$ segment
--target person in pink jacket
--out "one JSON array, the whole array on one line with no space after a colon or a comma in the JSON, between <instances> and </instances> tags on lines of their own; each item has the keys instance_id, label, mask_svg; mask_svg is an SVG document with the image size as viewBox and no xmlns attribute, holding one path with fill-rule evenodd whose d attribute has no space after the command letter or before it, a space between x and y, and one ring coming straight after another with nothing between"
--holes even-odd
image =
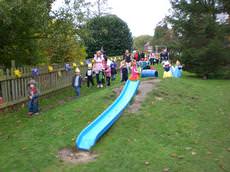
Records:
<instances>
[{"instance_id":1,"label":"person in pink jacket","mask_svg":"<svg viewBox=\"0 0 230 172\"><path fill-rule=\"evenodd\" d=\"M106 65L105 69L106 83L107 86L110 86L111 73L111 69L109 65Z\"/></svg>"},{"instance_id":2,"label":"person in pink jacket","mask_svg":"<svg viewBox=\"0 0 230 172\"><path fill-rule=\"evenodd\" d=\"M102 79L103 81L103 68L104 70L103 63L104 59L102 53L99 51L97 51L94 57L94 63L95 61L93 69L96 74L97 86L98 87L102 88L103 86Z\"/></svg>"},{"instance_id":3,"label":"person in pink jacket","mask_svg":"<svg viewBox=\"0 0 230 172\"><path fill-rule=\"evenodd\" d=\"M138 80L139 78L139 73L137 69L136 62L134 59L131 65L131 73L130 80Z\"/></svg>"}]
</instances>

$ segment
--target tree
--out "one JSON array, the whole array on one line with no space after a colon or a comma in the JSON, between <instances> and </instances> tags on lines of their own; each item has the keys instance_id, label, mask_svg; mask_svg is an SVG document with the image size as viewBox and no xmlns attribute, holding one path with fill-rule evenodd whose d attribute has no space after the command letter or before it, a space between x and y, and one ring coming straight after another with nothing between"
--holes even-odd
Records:
<instances>
[{"instance_id":1,"label":"tree","mask_svg":"<svg viewBox=\"0 0 230 172\"><path fill-rule=\"evenodd\" d=\"M2 0L0 3L0 25L1 23L0 32L0 60L6 67L10 66L10 61L15 60L17 66L22 65L32 65L40 63L65 62L66 61L78 60L86 56L85 50L77 32L79 29L75 23L76 21L72 13L65 9L60 9L60 11L52 12L51 10L51 6L54 0L23 0L19 1L9 0ZM78 8L80 8L86 4L82 4L81 0L78 0ZM77 20L81 21L82 13L79 13ZM77 4L75 4L75 9L77 9Z\"/></svg>"},{"instance_id":2,"label":"tree","mask_svg":"<svg viewBox=\"0 0 230 172\"><path fill-rule=\"evenodd\" d=\"M186 69L197 74L206 78L212 75L215 75L219 70L224 68L229 62L226 52L229 52L229 48L225 46L224 42L225 34L224 28L222 23L218 23L216 17L219 12L218 4L218 0L193 0L189 1L185 0L173 0L172 3L173 13L169 21L171 22L176 35L180 43L180 45L183 63L186 65Z\"/></svg>"},{"instance_id":3,"label":"tree","mask_svg":"<svg viewBox=\"0 0 230 172\"><path fill-rule=\"evenodd\" d=\"M94 15L100 17L104 15L107 15L109 10L112 8L108 7L108 0L96 0L93 4L93 6L97 7L95 8L97 9L93 11Z\"/></svg>"},{"instance_id":4,"label":"tree","mask_svg":"<svg viewBox=\"0 0 230 172\"><path fill-rule=\"evenodd\" d=\"M16 64L34 64L39 59L35 58L38 54L38 45L36 40L45 37L45 33L47 28L47 23L49 16L49 8L51 1L42 0L32 1L34 0L21 1L7 0L2 0L0 3L0 26L1 24L0 31L0 61L4 63L7 66L9 66L12 59L16 60Z\"/></svg>"},{"instance_id":5,"label":"tree","mask_svg":"<svg viewBox=\"0 0 230 172\"><path fill-rule=\"evenodd\" d=\"M133 45L134 48L139 50L143 50L144 49L144 45L148 42L151 42L152 40L152 36L148 35L140 35L142 36L135 37L133 41L134 42Z\"/></svg>"},{"instance_id":6,"label":"tree","mask_svg":"<svg viewBox=\"0 0 230 172\"><path fill-rule=\"evenodd\" d=\"M177 55L182 51L180 49L179 42L173 31L173 29L171 29L168 27L167 18L165 18L160 22L158 23L156 27L154 32L154 36L152 37L151 44L155 47L159 46L158 47L158 52L159 52L166 47L167 47L168 51L169 49L170 55L170 59L171 61L175 61L181 58Z\"/></svg>"},{"instance_id":7,"label":"tree","mask_svg":"<svg viewBox=\"0 0 230 172\"><path fill-rule=\"evenodd\" d=\"M48 36L48 39L41 41L41 48L43 49L45 57L47 58L46 61L48 63L60 63L78 61L78 62L84 59L85 59L86 55L85 49L81 43L77 38L76 31L72 22L67 20L67 19L63 20L59 19L53 19L53 20L49 25L49 30L50 32Z\"/></svg>"},{"instance_id":8,"label":"tree","mask_svg":"<svg viewBox=\"0 0 230 172\"><path fill-rule=\"evenodd\" d=\"M108 16L96 17L88 21L84 28L88 30L88 35L85 37L83 37L88 55L89 57L93 57L94 52L98 50L102 48L106 51L107 55L119 55L123 53L125 49L127 49L131 50L133 41L132 36L127 24L122 20L116 16L114 15L106 15Z\"/></svg>"}]
</instances>

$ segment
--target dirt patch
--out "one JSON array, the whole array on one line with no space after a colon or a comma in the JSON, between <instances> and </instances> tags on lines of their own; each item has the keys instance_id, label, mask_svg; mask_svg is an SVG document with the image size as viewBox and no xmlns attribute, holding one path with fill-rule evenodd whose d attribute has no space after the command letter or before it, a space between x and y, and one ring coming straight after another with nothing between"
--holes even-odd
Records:
<instances>
[{"instance_id":1,"label":"dirt patch","mask_svg":"<svg viewBox=\"0 0 230 172\"><path fill-rule=\"evenodd\" d=\"M68 163L77 164L81 164L88 163L94 161L95 161L98 156L96 153L84 151L78 151L74 149L67 148L63 148L65 149L60 150L58 154L59 157L61 161Z\"/></svg>"},{"instance_id":2,"label":"dirt patch","mask_svg":"<svg viewBox=\"0 0 230 172\"><path fill-rule=\"evenodd\" d=\"M114 87L113 92L116 96L117 98L119 96L123 88L123 86L119 87L115 88Z\"/></svg>"},{"instance_id":3,"label":"dirt patch","mask_svg":"<svg viewBox=\"0 0 230 172\"><path fill-rule=\"evenodd\" d=\"M134 113L137 112L140 108L142 103L145 99L148 94L149 93L154 89L156 88L156 84L160 82L160 80L158 79L150 79L152 80L147 80L141 81L138 92L134 99L132 103L128 108L128 112L130 113Z\"/></svg>"}]
</instances>

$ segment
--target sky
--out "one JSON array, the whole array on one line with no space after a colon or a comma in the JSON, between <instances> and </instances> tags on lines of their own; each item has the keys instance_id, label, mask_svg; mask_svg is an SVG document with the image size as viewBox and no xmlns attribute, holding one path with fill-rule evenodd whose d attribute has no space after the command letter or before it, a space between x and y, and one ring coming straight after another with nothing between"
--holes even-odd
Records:
<instances>
[{"instance_id":1,"label":"sky","mask_svg":"<svg viewBox=\"0 0 230 172\"><path fill-rule=\"evenodd\" d=\"M108 0L108 4L112 9L111 8L111 13L116 15L126 22L128 25L132 33L132 35L136 37L142 35L149 35L153 36L154 34L154 29L159 22L169 13L168 11L170 8L170 4L169 0ZM56 9L60 6L61 6L63 0L56 0L55 4L54 4L53 8Z\"/></svg>"}]
</instances>

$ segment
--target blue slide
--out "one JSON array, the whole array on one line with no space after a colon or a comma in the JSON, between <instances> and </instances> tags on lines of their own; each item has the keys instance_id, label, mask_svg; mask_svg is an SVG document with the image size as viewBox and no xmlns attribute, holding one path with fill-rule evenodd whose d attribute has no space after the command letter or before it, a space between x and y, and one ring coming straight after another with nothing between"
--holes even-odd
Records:
<instances>
[{"instance_id":1,"label":"blue slide","mask_svg":"<svg viewBox=\"0 0 230 172\"><path fill-rule=\"evenodd\" d=\"M90 150L91 147L95 145L96 141L107 131L120 116L123 110L124 110L131 100L136 93L137 90L140 83L140 81L132 81L128 80L125 85L121 93L117 99L100 115L92 122L85 128L83 129L79 135L76 140L76 145L77 149L82 150Z\"/></svg>"}]
</instances>

